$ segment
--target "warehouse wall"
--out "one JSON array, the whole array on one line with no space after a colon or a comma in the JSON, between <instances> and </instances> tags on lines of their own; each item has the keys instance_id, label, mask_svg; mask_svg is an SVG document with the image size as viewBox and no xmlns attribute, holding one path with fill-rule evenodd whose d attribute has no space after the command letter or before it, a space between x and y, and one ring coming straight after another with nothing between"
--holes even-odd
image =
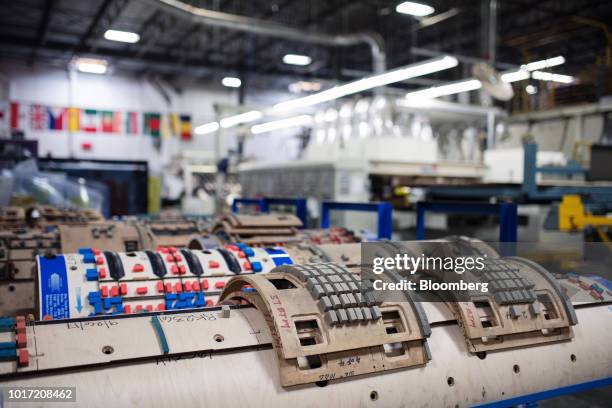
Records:
<instances>
[{"instance_id":1,"label":"warehouse wall","mask_svg":"<svg viewBox=\"0 0 612 408\"><path fill-rule=\"evenodd\" d=\"M257 135L251 135L245 140L243 153L246 160L270 162L283 162L298 158L300 142L297 136L301 133L301 129L291 128ZM248 93L245 101L246 105L269 107L281 101L292 99L301 96L287 92L258 91Z\"/></svg>"},{"instance_id":2,"label":"warehouse wall","mask_svg":"<svg viewBox=\"0 0 612 408\"><path fill-rule=\"evenodd\" d=\"M71 82L68 72L63 69L36 68L16 65L1 65L0 72L9 82L9 100L25 104L38 103L44 105L63 107L73 106L93 109L134 111L177 112L191 115L194 126L214 119L213 104L235 105L237 100L237 91L225 88L213 88L197 84L186 86L181 94L164 87L170 96L170 103L166 102L161 93L149 81L117 75L98 75L75 73ZM214 145L213 135L194 136L192 141L179 141L176 137L162 141L161 146L156 148L154 138L144 135L73 133L72 135L67 131L47 131L38 134L40 156L69 157L72 149L74 157L81 158L104 159L149 160L153 170L160 165L160 159L181 149L200 150L212 150ZM233 134L225 134L223 141L223 151L235 144ZM92 151L84 151L81 146L86 141L92 144Z\"/></svg>"},{"instance_id":3,"label":"warehouse wall","mask_svg":"<svg viewBox=\"0 0 612 408\"><path fill-rule=\"evenodd\" d=\"M12 101L57 106L72 106L105 110L177 112L191 115L194 127L214 119L214 103L230 107L237 105L238 97L236 90L220 87L213 87L193 82L184 84L183 91L179 94L168 87L164 88L170 96L169 104L152 83L145 79L122 76L118 74L102 75L75 73L72 82L66 69L31 67L26 65L0 64L0 77L3 85L8 83L8 99ZM160 165L174 154L184 149L214 151L214 135L194 135L193 140L186 142L173 138L162 141L160 146L156 146L154 137L142 135L95 134L49 131L38 134L39 147L41 156L66 157L72 155L77 158L138 160L148 160L154 172L160 171ZM299 144L295 130L290 130L248 137L244 145L244 155L252 160L274 162L290 160L297 157ZM564 127L563 120L541 122L533 124L530 132L539 144L541 150L561 151L570 156L574 141L579 138L578 120L573 118L568 121L566 143L562 143ZM254 106L269 106L279 101L296 97L292 94L257 91L247 95L246 104ZM498 143L497 148L521 147L521 139L527 132L527 125L522 123L510 125L508 138ZM603 123L600 116L585 116L583 123L583 138L594 141L600 137ZM236 130L223 131L221 142L222 154L226 154L227 150L236 148ZM92 144L92 151L84 151L81 146L86 141ZM0 100L5 99L7 95L0 95Z\"/></svg>"}]
</instances>

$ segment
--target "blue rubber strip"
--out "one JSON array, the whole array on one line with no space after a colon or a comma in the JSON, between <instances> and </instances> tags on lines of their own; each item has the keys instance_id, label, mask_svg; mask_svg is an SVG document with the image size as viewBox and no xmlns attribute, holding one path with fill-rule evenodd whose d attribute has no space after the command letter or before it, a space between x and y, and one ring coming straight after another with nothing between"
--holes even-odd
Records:
<instances>
[{"instance_id":1,"label":"blue rubber strip","mask_svg":"<svg viewBox=\"0 0 612 408\"><path fill-rule=\"evenodd\" d=\"M14 341L10 341L12 342L0 342L0 350L9 349L16 349L16 342Z\"/></svg>"},{"instance_id":2,"label":"blue rubber strip","mask_svg":"<svg viewBox=\"0 0 612 408\"><path fill-rule=\"evenodd\" d=\"M160 341L162 347L163 353L164 354L168 354L169 352L169 346L164 332L160 322L157 316L152 316L151 321Z\"/></svg>"},{"instance_id":3,"label":"blue rubber strip","mask_svg":"<svg viewBox=\"0 0 612 408\"><path fill-rule=\"evenodd\" d=\"M11 317L1 317L0 320L0 329L5 329L11 331L14 329L15 323L15 319Z\"/></svg>"},{"instance_id":4,"label":"blue rubber strip","mask_svg":"<svg viewBox=\"0 0 612 408\"><path fill-rule=\"evenodd\" d=\"M548 399L564 395L571 394L605 386L612 385L612 377L581 383L559 388L535 393L504 400L473 406L475 407L498 408L506 408L529 403Z\"/></svg>"},{"instance_id":5,"label":"blue rubber strip","mask_svg":"<svg viewBox=\"0 0 612 408\"><path fill-rule=\"evenodd\" d=\"M16 348L12 348L14 349L0 349L0 359L13 359L17 357L17 353Z\"/></svg>"}]
</instances>

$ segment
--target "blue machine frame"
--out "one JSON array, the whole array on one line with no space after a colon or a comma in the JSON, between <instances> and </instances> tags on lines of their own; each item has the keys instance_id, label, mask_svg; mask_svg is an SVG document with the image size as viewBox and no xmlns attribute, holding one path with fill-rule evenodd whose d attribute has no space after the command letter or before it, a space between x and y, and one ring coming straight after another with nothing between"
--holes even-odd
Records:
<instances>
[{"instance_id":1,"label":"blue machine frame","mask_svg":"<svg viewBox=\"0 0 612 408\"><path fill-rule=\"evenodd\" d=\"M258 206L260 212L264 213L268 212L266 205L265 199L261 198L234 198L233 202L231 207L232 213L239 213L239 205L253 205Z\"/></svg>"},{"instance_id":2,"label":"blue machine frame","mask_svg":"<svg viewBox=\"0 0 612 408\"><path fill-rule=\"evenodd\" d=\"M502 203L498 204L476 203L446 202L417 202L417 240L421 240L425 239L425 211L441 213L455 213L472 214L499 215L500 230L499 237L500 242L516 242L517 238L517 223L518 219L517 212L517 205L514 203Z\"/></svg>"},{"instance_id":3,"label":"blue machine frame","mask_svg":"<svg viewBox=\"0 0 612 408\"><path fill-rule=\"evenodd\" d=\"M239 205L254 205L258 206L261 213L270 213L270 206L275 205L287 205L294 206L296 210L296 215L302 222L304 228L306 228L308 219L306 198L235 198L232 203L232 213L239 213Z\"/></svg>"},{"instance_id":4,"label":"blue machine frame","mask_svg":"<svg viewBox=\"0 0 612 408\"><path fill-rule=\"evenodd\" d=\"M564 195L573 194L580 195L588 205L590 209L612 209L612 186L600 185L578 185L574 186L558 185L537 186L537 173L569 175L576 174L584 174L587 170L574 163L563 167L552 166L537 167L537 155L538 147L536 143L525 143L524 147L523 182L519 185L495 185L479 184L467 186L436 186L426 187L427 192L431 197L439 199L450 199L454 198L487 200L492 197L505 198L521 202L543 202L560 201Z\"/></svg>"},{"instance_id":5,"label":"blue machine frame","mask_svg":"<svg viewBox=\"0 0 612 408\"><path fill-rule=\"evenodd\" d=\"M362 203L338 202L322 202L321 221L321 228L330 228L330 210L357 211L376 212L378 217L377 235L378 239L391 239L392 229L392 205L388 202Z\"/></svg>"},{"instance_id":6,"label":"blue machine frame","mask_svg":"<svg viewBox=\"0 0 612 408\"><path fill-rule=\"evenodd\" d=\"M474 407L483 408L506 408L524 405L537 406L537 402L548 399L569 394L586 391L592 389L612 385L612 377L581 383L559 388L535 393L499 401L477 405Z\"/></svg>"}]
</instances>

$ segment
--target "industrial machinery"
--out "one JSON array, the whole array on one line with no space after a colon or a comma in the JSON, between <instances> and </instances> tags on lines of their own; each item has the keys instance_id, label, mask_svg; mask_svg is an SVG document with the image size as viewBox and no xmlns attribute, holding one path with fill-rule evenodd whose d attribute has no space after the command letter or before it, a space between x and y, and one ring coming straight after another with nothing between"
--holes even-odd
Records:
<instances>
[{"instance_id":1,"label":"industrial machinery","mask_svg":"<svg viewBox=\"0 0 612 408\"><path fill-rule=\"evenodd\" d=\"M215 248L201 247L203 238L193 240L189 248L159 247L155 250L125 252L103 251L96 248L80 248L77 254L40 255L37 259L38 274L36 291L38 295L36 316L41 319L65 319L110 314L127 314L145 311L158 311L209 307L217 304L219 295L229 280L235 276L266 274L277 266L285 264L334 261L355 267L359 265L361 252L358 244L338 244L315 245L304 243L294 245L269 247L251 247L244 243L228 244Z\"/></svg>"},{"instance_id":2,"label":"industrial machinery","mask_svg":"<svg viewBox=\"0 0 612 408\"><path fill-rule=\"evenodd\" d=\"M231 215L220 218L212 227L202 219L168 215L158 218L97 221L88 224L82 217L80 223L65 225L61 224L48 228L26 228L21 224L15 224L15 228L0 233L0 314L34 313L35 306L36 254L51 257L64 253L68 254L78 252L80 248L90 248L95 251L122 251L128 253L145 250L160 250L168 248L183 248L189 245L198 248L213 248L236 242L257 246L294 246L311 243L317 244L357 242L361 240L350 231L343 228L333 228L317 230L303 230L301 221L293 215L264 214L260 215ZM222 275L231 276L235 271L223 262ZM208 297L209 303L215 301L214 297ZM148 276L144 273L138 277Z\"/></svg>"},{"instance_id":3,"label":"industrial machinery","mask_svg":"<svg viewBox=\"0 0 612 408\"><path fill-rule=\"evenodd\" d=\"M103 216L97 211L85 209L76 210L70 209L59 209L52 206L44 205L34 205L36 206L23 207L11 206L0 209L0 227L2 230L11 229L17 229L29 227L35 227L39 228L54 227L60 225L76 225L100 222L104 221Z\"/></svg>"},{"instance_id":4,"label":"industrial machinery","mask_svg":"<svg viewBox=\"0 0 612 408\"><path fill-rule=\"evenodd\" d=\"M611 330L608 307L612 294L609 283L601 278L571 274L556 277L528 259L500 257L493 248L480 241L459 237L444 240L449 256L487 255L485 271L462 275L467 282L486 281L493 289L487 294L424 300L412 292L399 292L399 298L378 297L363 271L361 239L345 229L304 230L298 217L283 214L233 215L221 217L214 223L177 217L107 221L4 231L5 270L10 266L12 281L27 274L29 288L15 293L28 298L30 303L17 311L12 304L7 308L15 317L0 318L0 383L4 386L76 386L79 404L95 405L104 402L103 390L127 390L112 393L119 403L168 404L178 400L185 405L220 403L247 406L258 400L274 405L312 405L312 399L355 405L379 402L386 406L409 405L469 406L503 400L509 405L536 400L541 391L561 393L610 383L612 351L596 337L603 330ZM382 241L378 244L387 255L428 253L428 241L397 242ZM436 393L404 392L406 384L434 386ZM537 361L556 361L558 369L547 373ZM442 280L437 270L417 274ZM246 365L250 370L232 370L228 376L228 367ZM391 275L392 282L407 277Z\"/></svg>"},{"instance_id":5,"label":"industrial machinery","mask_svg":"<svg viewBox=\"0 0 612 408\"><path fill-rule=\"evenodd\" d=\"M360 242L362 239L346 228L308 229L302 229L303 223L296 216L289 214L272 214L242 215L232 214L221 217L211 231L225 243L239 242L254 246L271 245L288 245L300 243L312 243L316 244Z\"/></svg>"},{"instance_id":6,"label":"industrial machinery","mask_svg":"<svg viewBox=\"0 0 612 408\"><path fill-rule=\"evenodd\" d=\"M612 208L612 183L603 181L568 180L568 176L584 176L588 170L574 163L568 163L564 165L547 165L543 166L539 164L538 145L532 142L528 142L523 144L522 167L522 178L518 184L513 182L497 183L478 183L460 186L432 186L427 188L427 195L434 199L475 199L488 200L492 197L510 199L519 203L537 202L541 203L558 201L565 195L580 195L584 197L589 197L589 203L599 208L606 209ZM520 154L517 158L511 157L505 160L512 167L516 167L516 161L521 159ZM556 176L556 178L544 180L538 179L538 175ZM492 156L497 166L502 157Z\"/></svg>"},{"instance_id":7,"label":"industrial machinery","mask_svg":"<svg viewBox=\"0 0 612 408\"><path fill-rule=\"evenodd\" d=\"M0 232L0 313L13 313L17 311L24 313L32 311L34 291L34 282L36 274L35 255L42 254L50 255L65 252L75 252L79 246L85 243L114 250L137 250L143 248L139 231L136 226L113 222L91 224L75 225L62 225L47 232L37 228L18 229Z\"/></svg>"},{"instance_id":8,"label":"industrial machinery","mask_svg":"<svg viewBox=\"0 0 612 408\"><path fill-rule=\"evenodd\" d=\"M132 313L143 311L158 311L210 306L217 303L218 295L232 276L245 273L269 272L277 263L290 260L284 251L228 245L224 248L194 251L161 246L157 251L125 252L101 251L89 248L82 248L79 254L71 254L38 258L39 276L38 285L39 301L37 315L44 319L59 319L85 317L90 315Z\"/></svg>"},{"instance_id":9,"label":"industrial machinery","mask_svg":"<svg viewBox=\"0 0 612 408\"><path fill-rule=\"evenodd\" d=\"M599 335L612 329L608 306L612 293L603 289L600 301L588 296L593 289L581 276L559 281L536 264L520 258L492 258L482 276L498 286L487 298L470 298L460 302L414 302L409 295L401 301L380 300L364 287L359 268L335 262L292 263L288 254L240 245L223 249L242 262L234 276L224 281L215 308L197 309L198 294L189 306L160 310L143 306L140 313L117 315L117 302L108 314L34 321L21 317L0 320L1 357L0 380L3 386L76 386L78 405L107 406L110 389L115 404L170 405L232 405L311 406L325 400L328 404L399 406L472 406L499 401L507 407L550 396L611 383L612 351ZM72 275L86 291L86 285L102 285L104 281L87 280L89 272L84 264L94 265L99 279L101 268L108 267L105 279L122 267L126 277L143 273L156 282L150 288L164 287L168 278L184 284L211 274L211 260L230 266L220 250L166 250L131 253L82 251L78 254L37 258L42 275L64 269L72 289ZM421 241L396 245L398 251L421 251ZM458 251L490 251L487 247L467 248L461 240ZM344 245L330 245L325 248L339 256ZM147 285L126 285L128 295ZM103 309L108 298L99 295ZM555 362L554 370L542 362ZM426 387L432 392L412 392ZM206 272L197 276L198 265ZM185 300L177 296L174 305ZM51 284L58 279L46 276Z\"/></svg>"},{"instance_id":10,"label":"industrial machinery","mask_svg":"<svg viewBox=\"0 0 612 408\"><path fill-rule=\"evenodd\" d=\"M610 241L608 229L612 226L612 217L604 215L594 215L587 211L579 195L564 195L558 207L558 228L563 231L584 231L588 226L595 229L600 240L606 242Z\"/></svg>"},{"instance_id":11,"label":"industrial machinery","mask_svg":"<svg viewBox=\"0 0 612 408\"><path fill-rule=\"evenodd\" d=\"M32 213L33 211L14 208L4 210L2 221L6 224L12 225L0 232L0 314L31 313L34 309L34 284L36 275L35 256L77 252L80 247L86 246L114 251L134 251L153 248L160 246L186 246L192 238L205 236L205 227L200 220L181 218L172 218L145 220L105 220L86 213L74 213L50 209L39 212L45 216L34 218L38 221L33 224L26 221L25 213Z\"/></svg>"}]
</instances>

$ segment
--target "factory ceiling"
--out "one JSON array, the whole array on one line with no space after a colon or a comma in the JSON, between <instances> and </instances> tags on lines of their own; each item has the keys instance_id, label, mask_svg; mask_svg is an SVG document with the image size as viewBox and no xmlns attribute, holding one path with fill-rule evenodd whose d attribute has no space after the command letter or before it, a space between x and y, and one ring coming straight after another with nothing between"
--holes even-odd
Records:
<instances>
[{"instance_id":1,"label":"factory ceiling","mask_svg":"<svg viewBox=\"0 0 612 408\"><path fill-rule=\"evenodd\" d=\"M26 63L32 66L47 65L66 67L75 56L91 56L107 59L115 71L138 75L155 75L171 81L184 79L215 80L222 75L236 75L256 86L279 87L299 79L346 80L371 72L373 65L371 47L365 42L343 45L315 43L205 24L170 11L161 1L139 0L21 0L4 3L0 18L0 55L2 60ZM489 12L479 0L427 1L436 10L432 15L420 18L398 13L394 9L400 1L378 0L274 0L183 0L194 7L257 19L264 23L335 36L357 33L373 33L383 46L388 69L408 64L427 57L416 49L451 53L476 58L489 58L484 43ZM562 55L567 59L561 73L577 75L587 67L603 66L609 34L605 22L612 21L612 3L608 1L497 0L497 26L496 59L498 67ZM140 41L134 44L109 41L103 37L107 29L130 31L140 34ZM435 80L447 81L466 77L465 65L433 76ZM312 62L305 67L282 63L286 53L311 56ZM423 86L417 82L402 84L407 88Z\"/></svg>"}]
</instances>

